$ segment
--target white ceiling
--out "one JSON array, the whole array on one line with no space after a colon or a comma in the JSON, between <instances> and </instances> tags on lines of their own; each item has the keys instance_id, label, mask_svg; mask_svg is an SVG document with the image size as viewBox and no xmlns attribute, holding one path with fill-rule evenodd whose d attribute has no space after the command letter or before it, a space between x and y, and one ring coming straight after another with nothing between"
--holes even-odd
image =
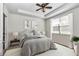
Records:
<instances>
[{"instance_id":1,"label":"white ceiling","mask_svg":"<svg viewBox=\"0 0 79 59\"><path fill-rule=\"evenodd\" d=\"M47 14L53 10L54 10L59 7L65 4L63 3L51 3L47 6L52 6L54 8L50 9L46 9L46 12L44 13L40 10L41 11L37 11L35 10L39 8L38 5L37 7L35 3L4 3L4 4L7 8L10 13L18 13L27 15L27 14L31 15L35 16L33 15L38 15L40 17L45 17L43 16Z\"/></svg>"}]
</instances>

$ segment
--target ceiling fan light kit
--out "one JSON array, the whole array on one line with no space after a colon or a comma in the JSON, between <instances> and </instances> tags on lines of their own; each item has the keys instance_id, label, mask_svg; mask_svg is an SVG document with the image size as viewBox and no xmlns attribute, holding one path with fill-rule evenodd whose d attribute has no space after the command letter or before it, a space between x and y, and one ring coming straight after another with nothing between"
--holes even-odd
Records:
<instances>
[{"instance_id":1,"label":"ceiling fan light kit","mask_svg":"<svg viewBox=\"0 0 79 59\"><path fill-rule=\"evenodd\" d=\"M44 12L45 12L45 9L52 9L52 7L50 6L46 6L50 3L43 3L41 4L37 3L36 6L41 7L35 11L43 10L41 11Z\"/></svg>"}]
</instances>

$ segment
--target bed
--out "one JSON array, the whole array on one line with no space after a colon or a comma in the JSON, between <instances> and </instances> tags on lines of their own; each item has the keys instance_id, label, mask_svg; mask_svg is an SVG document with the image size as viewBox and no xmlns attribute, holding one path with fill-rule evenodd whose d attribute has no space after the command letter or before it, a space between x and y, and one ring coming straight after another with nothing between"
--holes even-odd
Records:
<instances>
[{"instance_id":1,"label":"bed","mask_svg":"<svg viewBox=\"0 0 79 59\"><path fill-rule=\"evenodd\" d=\"M28 34L23 35L26 36L21 40L20 45L22 49L21 52L22 57L23 56L33 56L44 52L50 49L56 50L56 47L52 40L52 39L49 38L44 35L34 35L30 36L32 35L28 36Z\"/></svg>"}]
</instances>

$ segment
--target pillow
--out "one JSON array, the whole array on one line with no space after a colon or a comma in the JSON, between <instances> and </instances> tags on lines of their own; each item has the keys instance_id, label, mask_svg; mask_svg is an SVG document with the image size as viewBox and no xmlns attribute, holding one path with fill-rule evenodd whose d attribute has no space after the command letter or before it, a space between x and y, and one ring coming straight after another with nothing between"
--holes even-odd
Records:
<instances>
[{"instance_id":1,"label":"pillow","mask_svg":"<svg viewBox=\"0 0 79 59\"><path fill-rule=\"evenodd\" d=\"M55 43L51 41L50 44L50 49L52 50L56 50L57 49Z\"/></svg>"},{"instance_id":2,"label":"pillow","mask_svg":"<svg viewBox=\"0 0 79 59\"><path fill-rule=\"evenodd\" d=\"M33 35L41 35L40 31L32 30Z\"/></svg>"},{"instance_id":3,"label":"pillow","mask_svg":"<svg viewBox=\"0 0 79 59\"><path fill-rule=\"evenodd\" d=\"M18 36L18 40L19 38L21 42L24 38L25 36L23 33L19 33Z\"/></svg>"},{"instance_id":4,"label":"pillow","mask_svg":"<svg viewBox=\"0 0 79 59\"><path fill-rule=\"evenodd\" d=\"M23 39L36 39L41 37L36 35L31 35L25 34L25 38Z\"/></svg>"}]
</instances>

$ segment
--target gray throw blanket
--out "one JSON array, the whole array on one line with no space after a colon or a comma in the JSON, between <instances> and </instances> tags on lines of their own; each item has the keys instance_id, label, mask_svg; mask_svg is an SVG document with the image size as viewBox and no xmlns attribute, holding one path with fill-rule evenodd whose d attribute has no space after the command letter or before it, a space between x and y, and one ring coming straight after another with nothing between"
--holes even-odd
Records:
<instances>
[{"instance_id":1,"label":"gray throw blanket","mask_svg":"<svg viewBox=\"0 0 79 59\"><path fill-rule=\"evenodd\" d=\"M24 40L21 45L22 45L21 48L22 46L22 51L21 52L22 56L32 56L42 52L46 51L50 49L56 49L55 45L50 38L44 37L46 38L40 38L34 39Z\"/></svg>"}]
</instances>

